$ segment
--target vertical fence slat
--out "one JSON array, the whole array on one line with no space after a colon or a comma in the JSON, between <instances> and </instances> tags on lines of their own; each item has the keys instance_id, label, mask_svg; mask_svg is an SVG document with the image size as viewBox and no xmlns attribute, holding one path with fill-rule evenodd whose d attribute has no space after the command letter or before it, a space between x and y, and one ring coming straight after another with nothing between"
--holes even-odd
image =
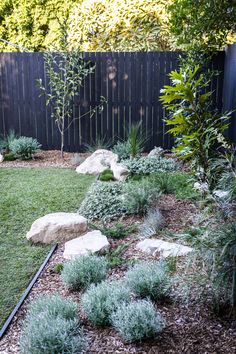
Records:
<instances>
[{"instance_id":1,"label":"vertical fence slat","mask_svg":"<svg viewBox=\"0 0 236 354\"><path fill-rule=\"evenodd\" d=\"M173 138L167 133L163 119L165 112L159 100L160 89L169 81L167 76L170 71L178 68L178 57L180 53L172 52L126 52L118 53L102 52L100 53L84 53L84 58L91 61L96 65L95 72L85 79L79 98L75 100L73 107L73 116L77 118L99 103L101 96L105 96L108 102L101 114L96 113L94 117L90 119L89 115L80 119L76 119L66 133L66 143L65 150L72 151L81 151L83 145L97 139L98 135L114 142L119 138L124 138L126 130L131 123L142 120L143 131L149 139L146 149L150 149L155 145L170 149L173 144ZM60 137L55 123L51 117L51 107L45 107L45 97L39 97L39 91L36 87L35 82L36 78L42 78L48 87L43 58L43 53L0 53L0 134L6 134L10 129L14 129L18 134L30 135L36 137L42 144L44 149L58 149L60 145ZM220 75L212 81L212 88L214 92L214 105L221 109L222 107L224 68L224 53L219 53L210 66L220 71Z\"/></svg>"}]
</instances>

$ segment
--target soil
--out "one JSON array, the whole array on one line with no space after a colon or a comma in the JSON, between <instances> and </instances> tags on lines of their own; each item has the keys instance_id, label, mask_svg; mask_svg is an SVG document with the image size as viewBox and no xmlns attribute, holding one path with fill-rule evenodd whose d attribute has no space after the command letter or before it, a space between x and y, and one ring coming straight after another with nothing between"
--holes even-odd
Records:
<instances>
[{"instance_id":1,"label":"soil","mask_svg":"<svg viewBox=\"0 0 236 354\"><path fill-rule=\"evenodd\" d=\"M76 163L78 158L82 161L91 154L87 153L74 153L64 152L64 157L62 160L61 155L59 150L54 150L42 151L42 150L35 154L33 160L19 160L19 159L12 161L4 161L0 163L0 167L30 167L28 168L35 167L51 167L70 168L74 168L80 163Z\"/></svg>"},{"instance_id":2,"label":"soil","mask_svg":"<svg viewBox=\"0 0 236 354\"><path fill-rule=\"evenodd\" d=\"M94 328L87 320L80 307L79 312L88 344L86 354L104 354L127 353L150 354L163 354L167 353L182 354L231 354L236 353L236 320L219 318L215 316L213 312L194 299L194 294L187 303L179 298L167 304L155 304L158 309L164 317L167 325L163 333L152 340L148 340L142 343L134 344L125 344L120 337L111 327L103 328ZM54 270L56 264L64 262L63 255L64 245L61 244L34 286L28 298L17 314L0 344L0 354L7 354L19 353L18 343L28 303L42 294L58 292L65 298L69 297L79 303L81 293L69 291L62 282L59 275ZM191 226L198 212L198 206L190 201L177 200L173 195L163 195L157 204L165 218L164 232L180 232ZM131 262L138 260L153 260L153 257L136 250L136 245L139 240L138 232L120 240L109 239L112 250L121 245L128 245L122 256L124 261L121 265L111 268L108 279L115 279L122 278ZM29 165L33 167L39 166L72 167L71 158L75 154L65 153L65 161L61 161L59 152L49 151L39 153L33 161L27 162L20 161L10 162L4 162L1 166L25 167ZM127 225L141 225L142 218L132 217L122 219L121 222ZM184 259L181 259L176 272L181 273L184 266ZM154 257L158 260L158 254Z\"/></svg>"}]
</instances>

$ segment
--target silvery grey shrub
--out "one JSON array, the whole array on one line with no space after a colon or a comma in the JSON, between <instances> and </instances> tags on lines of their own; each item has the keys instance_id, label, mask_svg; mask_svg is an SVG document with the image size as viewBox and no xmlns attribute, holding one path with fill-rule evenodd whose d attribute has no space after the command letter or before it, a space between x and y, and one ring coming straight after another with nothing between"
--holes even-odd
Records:
<instances>
[{"instance_id":1,"label":"silvery grey shrub","mask_svg":"<svg viewBox=\"0 0 236 354\"><path fill-rule=\"evenodd\" d=\"M136 158L124 160L121 162L129 169L130 173L138 175L145 175L152 174L154 173L167 171L168 172L172 172L180 169L180 167L178 163L173 159L169 158L169 159L163 157L157 156L146 157Z\"/></svg>"},{"instance_id":2,"label":"silvery grey shrub","mask_svg":"<svg viewBox=\"0 0 236 354\"><path fill-rule=\"evenodd\" d=\"M132 302L128 304L122 304L118 307L117 311L113 312L111 316L111 321L112 325L118 332L121 336L124 341L127 342L141 341L147 338L151 338L162 332L165 327L165 322L161 314L155 310L155 308L151 301L143 300L137 300L139 301Z\"/></svg>"},{"instance_id":3,"label":"silvery grey shrub","mask_svg":"<svg viewBox=\"0 0 236 354\"><path fill-rule=\"evenodd\" d=\"M81 353L85 347L85 340L77 313L77 305L73 301L63 299L60 295L54 294L56 295L42 295L37 299L29 304L27 314L23 324L22 334L20 338L20 352L23 354L76 354Z\"/></svg>"},{"instance_id":4,"label":"silvery grey shrub","mask_svg":"<svg viewBox=\"0 0 236 354\"><path fill-rule=\"evenodd\" d=\"M143 298L148 297L154 300L162 301L169 297L171 285L171 280L168 269L167 265L163 261L158 262L152 261L154 262L143 262L135 264L132 268L128 270L125 276L125 280L127 284L134 293L139 296Z\"/></svg>"},{"instance_id":5,"label":"silvery grey shrub","mask_svg":"<svg viewBox=\"0 0 236 354\"><path fill-rule=\"evenodd\" d=\"M107 274L108 268L108 263L106 258L94 255L85 255L76 257L65 263L63 269L61 273L61 277L63 282L69 289L74 290L83 290L87 288L90 284L94 283L98 283L105 279Z\"/></svg>"},{"instance_id":6,"label":"silvery grey shrub","mask_svg":"<svg viewBox=\"0 0 236 354\"><path fill-rule=\"evenodd\" d=\"M79 326L77 319L66 319L60 316L54 317L45 312L44 312L36 316L28 317L23 326L23 332L20 341L20 353L25 354L76 354L81 353L85 346L85 342L83 334Z\"/></svg>"},{"instance_id":7,"label":"silvery grey shrub","mask_svg":"<svg viewBox=\"0 0 236 354\"><path fill-rule=\"evenodd\" d=\"M140 236L146 238L150 237L157 234L159 230L163 227L164 223L164 218L158 208L152 208L148 210L147 214L144 219L143 223L139 228Z\"/></svg>"},{"instance_id":8,"label":"silvery grey shrub","mask_svg":"<svg viewBox=\"0 0 236 354\"><path fill-rule=\"evenodd\" d=\"M131 300L131 296L130 291L127 286L120 281L114 281L112 282L103 282L97 285L93 285L82 295L81 302L83 308L86 315L89 320L93 324L97 326L104 326L110 324L110 317L112 313L116 310L121 303L129 303Z\"/></svg>"},{"instance_id":9,"label":"silvery grey shrub","mask_svg":"<svg viewBox=\"0 0 236 354\"><path fill-rule=\"evenodd\" d=\"M46 313L51 316L56 317L61 317L67 320L72 320L76 318L77 318L77 304L71 300L69 299L64 299L58 294L48 295L50 294L46 294L42 296L31 302L28 306L28 310L27 315L29 317L34 317L43 313Z\"/></svg>"}]
</instances>

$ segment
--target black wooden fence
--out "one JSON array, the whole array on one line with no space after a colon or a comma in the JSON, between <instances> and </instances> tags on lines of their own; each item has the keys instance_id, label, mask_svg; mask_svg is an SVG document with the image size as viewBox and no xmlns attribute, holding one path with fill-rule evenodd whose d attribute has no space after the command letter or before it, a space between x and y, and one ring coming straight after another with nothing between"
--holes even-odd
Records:
<instances>
[{"instance_id":1,"label":"black wooden fence","mask_svg":"<svg viewBox=\"0 0 236 354\"><path fill-rule=\"evenodd\" d=\"M148 138L147 149L157 146L162 146L167 149L171 148L173 141L167 130L163 120L165 112L159 100L160 89L169 82L168 73L172 70L178 68L179 53L173 52L155 52L115 53L106 52L102 53L85 53L84 56L96 64L95 72L85 80L79 99L73 106L74 117L78 117L99 103L100 96L106 97L108 102L101 114L96 114L92 118L88 116L75 120L66 134L65 141L65 150L70 151L81 151L85 143L90 143L99 137L114 142L118 137L123 138L128 126L133 122L142 121L143 130ZM0 53L0 134L6 134L11 128L21 135L36 137L45 149L58 149L60 145L59 135L54 121L51 117L50 107L45 108L45 97L39 97L39 90L36 86L36 79L41 78L44 82L46 77L42 53ZM224 53L220 53L212 62L212 67L220 71L220 75L212 81L212 88L214 92L214 102L217 107L222 108L224 65Z\"/></svg>"}]
</instances>

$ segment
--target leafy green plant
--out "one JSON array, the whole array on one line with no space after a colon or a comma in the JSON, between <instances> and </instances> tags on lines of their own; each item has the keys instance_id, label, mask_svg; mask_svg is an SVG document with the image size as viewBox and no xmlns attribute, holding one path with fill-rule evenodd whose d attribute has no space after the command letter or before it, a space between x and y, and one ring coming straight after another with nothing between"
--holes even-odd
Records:
<instances>
[{"instance_id":1,"label":"leafy green plant","mask_svg":"<svg viewBox=\"0 0 236 354\"><path fill-rule=\"evenodd\" d=\"M118 307L117 311L113 312L111 316L112 325L119 333L124 341L127 342L141 341L147 338L155 337L158 333L162 332L165 326L165 322L161 314L155 310L155 306L150 302L152 301L141 300L126 304L122 304Z\"/></svg>"},{"instance_id":2,"label":"leafy green plant","mask_svg":"<svg viewBox=\"0 0 236 354\"><path fill-rule=\"evenodd\" d=\"M48 82L47 88L41 79L37 80L37 83L41 91L41 95L45 95L47 105L51 104L52 110L52 118L54 119L60 134L61 144L61 157L63 157L65 133L76 119L81 118L87 115L93 116L97 112L101 112L106 101L104 97L100 97L100 103L95 107L89 110L79 117L73 117L73 103L75 99L79 97L83 81L87 76L94 72L94 66L85 61L81 53L78 49L72 50L68 50L68 37L66 24L61 26L62 39L61 42L61 50L52 52L48 51L44 54L44 59L46 74Z\"/></svg>"},{"instance_id":3,"label":"leafy green plant","mask_svg":"<svg viewBox=\"0 0 236 354\"><path fill-rule=\"evenodd\" d=\"M4 154L4 161L12 161L16 160L16 159L15 155L11 153L6 153L8 154Z\"/></svg>"},{"instance_id":4,"label":"leafy green plant","mask_svg":"<svg viewBox=\"0 0 236 354\"><path fill-rule=\"evenodd\" d=\"M11 142L19 137L15 132L14 130L9 130L9 133L5 136L7 137L2 136L4 137L0 138L0 151L2 150L6 152L6 154L9 154L10 152L10 144ZM5 157L4 155L4 159L6 159ZM7 160L10 161L12 160Z\"/></svg>"},{"instance_id":5,"label":"leafy green plant","mask_svg":"<svg viewBox=\"0 0 236 354\"><path fill-rule=\"evenodd\" d=\"M165 120L167 125L172 127L169 130L176 138L177 145L175 150L182 158L191 160L196 171L200 168L203 172L202 180L205 180L209 166L209 160L214 156L214 150L219 144L220 138L229 124L228 122L231 112L222 114L211 108L211 98L213 93L208 90L211 81L205 79L204 74L200 72L198 65L193 70L189 68L181 68L179 72L173 70L170 74L171 86L165 86L160 97L164 107L171 112L169 118Z\"/></svg>"},{"instance_id":6,"label":"leafy green plant","mask_svg":"<svg viewBox=\"0 0 236 354\"><path fill-rule=\"evenodd\" d=\"M159 209L155 208L153 209L149 209L146 215L142 224L139 228L139 231L141 236L147 238L156 235L162 228L164 224L164 219Z\"/></svg>"},{"instance_id":7,"label":"leafy green plant","mask_svg":"<svg viewBox=\"0 0 236 354\"><path fill-rule=\"evenodd\" d=\"M131 295L129 290L122 282L118 281L114 281L112 282L103 282L97 285L93 285L82 295L81 302L82 306L87 317L94 325L99 326L104 326L110 324L110 317L112 313L118 308L119 304L124 303L128 304L131 300Z\"/></svg>"},{"instance_id":8,"label":"leafy green plant","mask_svg":"<svg viewBox=\"0 0 236 354\"><path fill-rule=\"evenodd\" d=\"M77 257L65 263L64 267L61 273L62 280L66 285L69 289L76 290L83 290L87 288L90 284L94 283L98 283L105 279L107 274L108 266L107 261L105 257L101 257L94 255L85 255L83 256Z\"/></svg>"},{"instance_id":9,"label":"leafy green plant","mask_svg":"<svg viewBox=\"0 0 236 354\"><path fill-rule=\"evenodd\" d=\"M128 168L131 173L131 174L138 175L148 175L153 173L162 172L166 171L171 172L178 170L179 170L180 167L178 163L173 159L169 159L158 156L153 156L149 157L144 157L127 160L122 161L122 165L123 164Z\"/></svg>"},{"instance_id":10,"label":"leafy green plant","mask_svg":"<svg viewBox=\"0 0 236 354\"><path fill-rule=\"evenodd\" d=\"M99 180L104 182L109 181L113 181L115 180L112 170L108 169L104 170L99 176Z\"/></svg>"},{"instance_id":11,"label":"leafy green plant","mask_svg":"<svg viewBox=\"0 0 236 354\"><path fill-rule=\"evenodd\" d=\"M114 267L119 266L125 263L125 259L123 258L123 254L127 249L129 246L129 244L123 244L121 245L120 245L116 248L109 251L106 257L108 261L109 267L113 268Z\"/></svg>"},{"instance_id":12,"label":"leafy green plant","mask_svg":"<svg viewBox=\"0 0 236 354\"><path fill-rule=\"evenodd\" d=\"M142 122L140 120L140 122L132 124L129 129L127 143L130 148L130 157L133 158L134 158L140 154L144 149L145 143L146 143L146 139L141 131L142 126Z\"/></svg>"},{"instance_id":13,"label":"leafy green plant","mask_svg":"<svg viewBox=\"0 0 236 354\"><path fill-rule=\"evenodd\" d=\"M116 239L122 239L126 237L135 232L136 232L137 228L136 225L126 225L119 222L119 223L114 224L114 226L108 226L104 225L102 228L96 225L89 223L90 228L97 230L100 230L103 235Z\"/></svg>"},{"instance_id":14,"label":"leafy green plant","mask_svg":"<svg viewBox=\"0 0 236 354\"><path fill-rule=\"evenodd\" d=\"M168 270L168 268L164 262L142 262L137 264L127 272L125 278L127 283L131 290L135 292L138 296L145 297L149 297L154 300L162 301L168 298L170 292L171 282Z\"/></svg>"},{"instance_id":15,"label":"leafy green plant","mask_svg":"<svg viewBox=\"0 0 236 354\"><path fill-rule=\"evenodd\" d=\"M53 269L55 273L56 273L60 274L62 271L64 267L65 266L61 263L57 263L54 267L54 269Z\"/></svg>"},{"instance_id":16,"label":"leafy green plant","mask_svg":"<svg viewBox=\"0 0 236 354\"><path fill-rule=\"evenodd\" d=\"M13 140L9 143L9 148L13 155L24 160L31 159L32 157L41 147L37 140L30 137L26 137L22 136L18 138Z\"/></svg>"}]
</instances>

